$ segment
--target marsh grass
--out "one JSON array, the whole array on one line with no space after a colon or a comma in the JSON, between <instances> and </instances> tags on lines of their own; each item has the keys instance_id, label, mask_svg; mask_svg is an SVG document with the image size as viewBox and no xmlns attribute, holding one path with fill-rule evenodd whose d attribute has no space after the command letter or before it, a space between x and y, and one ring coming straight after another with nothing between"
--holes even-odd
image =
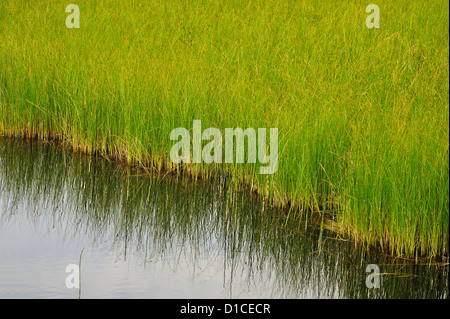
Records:
<instances>
[{"instance_id":1,"label":"marsh grass","mask_svg":"<svg viewBox=\"0 0 450 319\"><path fill-rule=\"evenodd\" d=\"M81 29L68 29L65 25L65 4L57 1L24 1L14 0L0 3L0 132L4 135L19 137L56 138L77 151L93 153L158 170L175 170L168 157L172 144L168 136L175 127L192 128L193 119L200 119L203 127L279 128L279 170L271 177L259 175L259 164L184 165L183 173L207 178L224 169L234 178L236 185L247 184L274 204L287 207L296 213L309 212L331 213L341 234L365 245L379 244L384 251L401 256L448 255L449 198L448 159L448 80L448 1L378 1L381 11L381 29L368 29L365 25L365 3L357 1L351 3L310 1L167 1L161 2L123 1L77 1L81 11Z\"/></svg>"}]
</instances>

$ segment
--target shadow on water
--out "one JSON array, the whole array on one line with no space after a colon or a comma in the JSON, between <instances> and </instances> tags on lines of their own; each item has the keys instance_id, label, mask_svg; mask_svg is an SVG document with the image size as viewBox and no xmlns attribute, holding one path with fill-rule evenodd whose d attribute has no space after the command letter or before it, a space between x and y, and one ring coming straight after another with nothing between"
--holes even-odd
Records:
<instances>
[{"instance_id":1,"label":"shadow on water","mask_svg":"<svg viewBox=\"0 0 450 319\"><path fill-rule=\"evenodd\" d=\"M5 139L0 139L0 232L4 232L15 223L29 223L35 226L43 223L56 230L61 241L83 239L92 249L113 251L117 259L126 260L130 257L138 257L142 273L154 271L155 267L145 267L159 262L176 273L189 269L184 276L177 276L191 282L202 277L196 274L206 268L215 270L210 278L216 278L220 289L215 288L208 295L208 284L203 283L205 292L210 298L231 297L304 298L448 298L448 266L439 266L432 262L425 265L406 260L390 258L378 252L365 252L346 241L337 239L335 234L324 233L319 247L319 229L311 219L301 220L302 216L286 218L285 214L274 209L264 209L262 202L248 192L233 192L226 180L194 183L168 176L150 177L137 170L101 159L67 152L54 145ZM380 267L380 288L368 289L366 285L366 266L374 263ZM194 291L182 291L177 297L196 298ZM133 282L127 282L129 286L121 287L121 291L133 290ZM87 287L89 283L85 278L82 287ZM174 284L182 288L182 281ZM161 297L156 292L152 297Z\"/></svg>"}]
</instances>

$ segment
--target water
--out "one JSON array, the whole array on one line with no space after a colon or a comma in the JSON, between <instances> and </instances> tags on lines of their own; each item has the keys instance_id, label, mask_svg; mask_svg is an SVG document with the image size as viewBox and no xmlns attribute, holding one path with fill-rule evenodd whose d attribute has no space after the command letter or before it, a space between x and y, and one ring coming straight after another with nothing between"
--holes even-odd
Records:
<instances>
[{"instance_id":1,"label":"water","mask_svg":"<svg viewBox=\"0 0 450 319\"><path fill-rule=\"evenodd\" d=\"M151 177L142 172L107 160L68 152L55 145L0 139L0 298L326 298L449 298L448 267L439 266L436 261L413 261L391 258L378 251L366 252L352 243L339 239L332 233L322 232L310 215L293 216L267 207L247 191L233 192L227 179L214 182L193 182L170 176ZM80 265L81 289L67 289L66 279L70 274L65 270L68 264ZM374 263L380 268L380 288L369 289L366 285L366 266Z\"/></svg>"}]
</instances>

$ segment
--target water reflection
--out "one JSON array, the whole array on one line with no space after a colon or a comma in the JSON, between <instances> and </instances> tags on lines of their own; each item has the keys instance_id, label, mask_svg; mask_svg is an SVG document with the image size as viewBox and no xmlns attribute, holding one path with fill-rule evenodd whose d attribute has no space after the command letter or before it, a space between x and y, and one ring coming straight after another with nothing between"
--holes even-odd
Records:
<instances>
[{"instance_id":1,"label":"water reflection","mask_svg":"<svg viewBox=\"0 0 450 319\"><path fill-rule=\"evenodd\" d=\"M448 298L448 267L437 266L434 262L427 265L419 265L407 260L393 259L376 252L363 253L351 243L337 239L335 235L324 232L319 246L319 229L311 217L287 215L274 209L264 209L262 202L247 192L233 192L226 177L214 183L193 182L168 176L150 177L141 171L94 158L61 150L58 146L5 139L0 139L0 257L0 296L13 297L30 297L67 296L62 269L68 261L62 257L69 251L75 261L82 248L87 247L83 257L83 297L208 298L260 298ZM367 289L365 268L369 264L378 264L382 273L380 289ZM48 253L41 264L52 265L42 269L39 276L50 277L35 284L20 280ZM36 241L42 240L46 245L36 245ZM90 286L94 281L98 287ZM105 288L99 292L99 285Z\"/></svg>"}]
</instances>

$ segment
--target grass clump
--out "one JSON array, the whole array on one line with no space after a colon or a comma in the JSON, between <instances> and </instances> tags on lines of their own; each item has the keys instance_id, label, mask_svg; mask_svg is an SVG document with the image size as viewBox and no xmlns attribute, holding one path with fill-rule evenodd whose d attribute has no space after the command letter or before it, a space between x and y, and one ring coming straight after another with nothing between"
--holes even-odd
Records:
<instances>
[{"instance_id":1,"label":"grass clump","mask_svg":"<svg viewBox=\"0 0 450 319\"><path fill-rule=\"evenodd\" d=\"M340 1L211 1L77 1L81 16L81 28L67 29L65 4L58 1L35 1L14 0L0 3L0 131L3 135L61 139L76 150L99 153L142 165L171 166L168 154L173 143L168 137L175 127L191 128L193 119L200 119L203 127L279 128L279 169L270 177L259 175L259 164L222 164L238 180L245 180L265 195L269 194L277 203L306 210L333 210L337 230L363 244L378 244L397 255L410 256L417 254L431 256L448 254L449 187L448 170L449 124L448 1L380 1L381 29L368 29L365 24L365 4L359 1L344 3ZM206 176L219 167L205 164L191 164L186 170Z\"/></svg>"}]
</instances>

